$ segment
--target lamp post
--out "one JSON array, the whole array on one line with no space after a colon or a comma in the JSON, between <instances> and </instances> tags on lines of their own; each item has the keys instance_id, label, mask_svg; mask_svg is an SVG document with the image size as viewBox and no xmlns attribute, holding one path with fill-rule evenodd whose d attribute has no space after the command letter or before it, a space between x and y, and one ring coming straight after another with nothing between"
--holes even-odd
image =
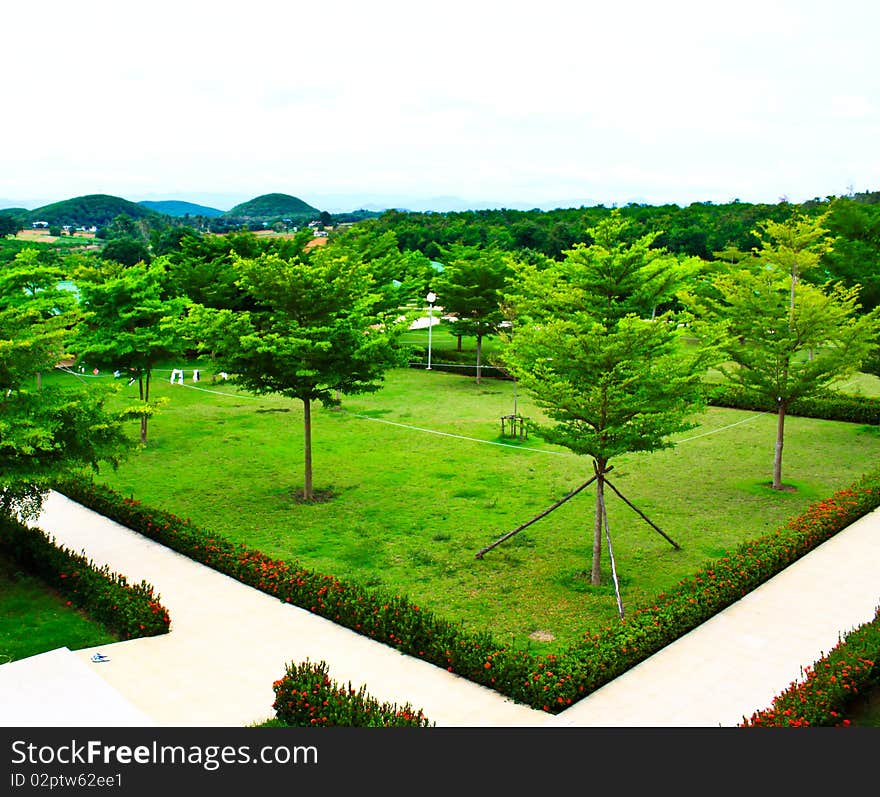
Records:
<instances>
[{"instance_id":1,"label":"lamp post","mask_svg":"<svg viewBox=\"0 0 880 797\"><path fill-rule=\"evenodd\" d=\"M433 305L436 300L436 295L432 290L427 294L426 299L429 305L428 348L427 370L431 370L432 337L433 315Z\"/></svg>"}]
</instances>

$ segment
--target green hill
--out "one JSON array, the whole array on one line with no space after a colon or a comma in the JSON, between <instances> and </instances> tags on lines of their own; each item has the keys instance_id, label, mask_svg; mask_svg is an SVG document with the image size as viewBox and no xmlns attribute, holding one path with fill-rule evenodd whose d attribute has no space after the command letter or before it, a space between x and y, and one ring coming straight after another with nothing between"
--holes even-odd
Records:
<instances>
[{"instance_id":1,"label":"green hill","mask_svg":"<svg viewBox=\"0 0 880 797\"><path fill-rule=\"evenodd\" d=\"M154 211L174 217L195 216L215 217L223 215L224 211L214 208L183 201L169 200L164 201L141 201L138 204Z\"/></svg>"},{"instance_id":2,"label":"green hill","mask_svg":"<svg viewBox=\"0 0 880 797\"><path fill-rule=\"evenodd\" d=\"M307 221L319 218L320 210L309 205L300 199L286 194L273 193L259 196L247 202L241 203L223 214L223 218L270 223L288 218L295 221Z\"/></svg>"},{"instance_id":3,"label":"green hill","mask_svg":"<svg viewBox=\"0 0 880 797\"><path fill-rule=\"evenodd\" d=\"M27 208L14 207L8 208L0 209L0 216L4 217L4 219L11 219L20 228L24 228L25 226L29 226L28 221L30 212Z\"/></svg>"},{"instance_id":4,"label":"green hill","mask_svg":"<svg viewBox=\"0 0 880 797\"><path fill-rule=\"evenodd\" d=\"M29 222L44 221L51 225L102 226L108 223L121 214L125 214L134 219L151 218L161 218L157 212L134 202L110 195L96 194L78 197L50 204L30 211L28 217Z\"/></svg>"}]
</instances>

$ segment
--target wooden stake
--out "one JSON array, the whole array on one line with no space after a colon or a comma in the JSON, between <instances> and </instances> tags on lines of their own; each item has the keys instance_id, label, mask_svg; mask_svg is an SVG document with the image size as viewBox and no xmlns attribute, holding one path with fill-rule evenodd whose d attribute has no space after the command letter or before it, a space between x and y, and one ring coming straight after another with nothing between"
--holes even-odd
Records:
<instances>
[{"instance_id":1,"label":"wooden stake","mask_svg":"<svg viewBox=\"0 0 880 797\"><path fill-rule=\"evenodd\" d=\"M629 506L641 517L669 542L676 548L680 550L680 546L667 535L642 512L624 496L606 478L605 483Z\"/></svg>"},{"instance_id":2,"label":"wooden stake","mask_svg":"<svg viewBox=\"0 0 880 797\"><path fill-rule=\"evenodd\" d=\"M503 536L488 546L480 550L475 556L475 558L482 559L485 553L494 548L503 542L547 515L582 491L596 480L597 476L594 476L547 509Z\"/></svg>"}]
</instances>

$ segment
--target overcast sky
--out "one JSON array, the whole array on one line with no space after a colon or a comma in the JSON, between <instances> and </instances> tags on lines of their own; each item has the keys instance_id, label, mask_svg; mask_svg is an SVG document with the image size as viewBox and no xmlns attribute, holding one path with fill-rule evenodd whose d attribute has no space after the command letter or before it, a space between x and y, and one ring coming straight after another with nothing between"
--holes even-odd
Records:
<instances>
[{"instance_id":1,"label":"overcast sky","mask_svg":"<svg viewBox=\"0 0 880 797\"><path fill-rule=\"evenodd\" d=\"M0 206L13 200L28 207L90 193L107 193L134 200L182 198L222 208L271 191L291 194L323 209L354 209L372 200L394 206L449 196L483 207L714 201L778 202L880 189L880 71L877 67L880 4L877 0L692 2L685 0L612 2L456 0L307 3L84 0L43 2L5 5L0 63L5 84L0 154Z\"/></svg>"}]
</instances>

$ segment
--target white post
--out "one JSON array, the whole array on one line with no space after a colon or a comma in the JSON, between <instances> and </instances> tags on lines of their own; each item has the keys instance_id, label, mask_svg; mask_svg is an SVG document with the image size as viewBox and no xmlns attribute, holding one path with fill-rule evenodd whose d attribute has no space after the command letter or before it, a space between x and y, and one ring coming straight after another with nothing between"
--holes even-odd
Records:
<instances>
[{"instance_id":1,"label":"white post","mask_svg":"<svg viewBox=\"0 0 880 797\"><path fill-rule=\"evenodd\" d=\"M432 292L429 292L426 297L429 304L429 324L428 331L429 329L428 342L428 357L426 370L431 370L432 338L433 314L433 304L436 299L436 295Z\"/></svg>"}]
</instances>

